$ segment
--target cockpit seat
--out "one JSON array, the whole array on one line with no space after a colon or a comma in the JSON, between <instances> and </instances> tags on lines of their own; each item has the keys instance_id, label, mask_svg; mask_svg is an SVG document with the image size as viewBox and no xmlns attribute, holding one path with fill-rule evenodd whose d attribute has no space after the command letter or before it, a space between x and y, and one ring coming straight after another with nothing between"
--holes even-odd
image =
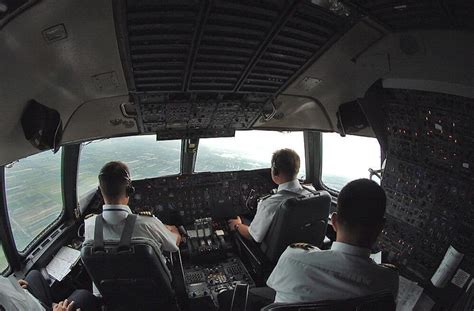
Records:
<instances>
[{"instance_id":1,"label":"cockpit seat","mask_svg":"<svg viewBox=\"0 0 474 311\"><path fill-rule=\"evenodd\" d=\"M288 198L282 202L275 215L268 231L264 239L260 245L254 242L248 241L240 235L236 234L239 253L242 257L246 259L251 266L257 283L263 286L267 277L273 269L281 255L288 246L294 243L307 243L319 247L323 245L325 237L328 220L331 201L331 197L329 193L325 191L313 191L312 196L298 196L288 193Z\"/></svg>"},{"instance_id":2,"label":"cockpit seat","mask_svg":"<svg viewBox=\"0 0 474 311\"><path fill-rule=\"evenodd\" d=\"M111 310L144 310L155 309L160 306L171 310L176 307L176 299L169 272L165 264L160 258L162 258L160 251L147 239L132 239L133 228L137 216L132 214L127 217L120 241L104 241L103 234L103 219L101 215L96 217L94 241L85 241L81 251L81 257L85 267L101 294L107 308Z\"/></svg>"},{"instance_id":3,"label":"cockpit seat","mask_svg":"<svg viewBox=\"0 0 474 311\"><path fill-rule=\"evenodd\" d=\"M324 240L326 232L331 201L331 197L329 193L325 191L315 191L312 196L307 197L303 196L293 197L285 200L277 211L266 235L260 246L261 249L271 264L276 264L280 256L289 245L293 243L306 243L320 247Z\"/></svg>"}]
</instances>

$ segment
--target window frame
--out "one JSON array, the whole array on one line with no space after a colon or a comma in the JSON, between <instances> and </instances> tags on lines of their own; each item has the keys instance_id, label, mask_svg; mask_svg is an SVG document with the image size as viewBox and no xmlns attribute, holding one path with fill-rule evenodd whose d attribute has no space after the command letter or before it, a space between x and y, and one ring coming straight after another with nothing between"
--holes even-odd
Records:
<instances>
[{"instance_id":1,"label":"window frame","mask_svg":"<svg viewBox=\"0 0 474 311\"><path fill-rule=\"evenodd\" d=\"M290 130L268 129L254 128L248 130L240 130L240 132L250 131L254 130L255 131L282 132L301 132L302 136L304 153L298 155L301 157L299 158L304 157L305 167L305 177L303 182L311 182L314 184L313 180L313 176L309 175L313 166L309 161L311 158L307 156L310 155L309 150L309 146L308 142L310 141L308 134L313 132L305 130L300 129ZM209 173L220 173L231 172L234 170L228 171L213 171L209 172L205 171L195 171L195 166L196 168L197 161L199 154L199 147L201 143L201 139L198 142L198 147L193 160L192 170L192 174ZM265 169L270 169L270 165L267 167L253 169L249 169L237 170L240 171L249 171ZM221 137L209 137L212 138L223 138ZM206 137L202 139L207 139ZM301 172L301 166L300 169Z\"/></svg>"},{"instance_id":2,"label":"window frame","mask_svg":"<svg viewBox=\"0 0 474 311\"><path fill-rule=\"evenodd\" d=\"M80 202L84 197L81 198L79 195L79 182L78 178L79 178L81 159L85 145L84 144L95 141L105 140L102 138L97 138L92 140L87 141L83 141L75 145L78 149L75 169L74 183L74 191L75 205L73 206L78 206L78 202ZM138 179L133 177L133 170L132 173L132 182L134 181L155 178L178 176L183 175L183 149L184 139L172 139L180 142L179 151L180 149L180 156L179 169L177 173L173 174L149 177L142 178ZM133 135L128 135L112 136L105 139L126 138L130 138L142 136L151 136L155 134L149 134L141 135L135 134ZM91 188L87 193L94 191L94 188ZM156 140L156 144L160 142L159 140ZM97 171L97 176L99 173Z\"/></svg>"},{"instance_id":3,"label":"window frame","mask_svg":"<svg viewBox=\"0 0 474 311\"><path fill-rule=\"evenodd\" d=\"M326 133L328 134L337 132L319 132L319 138L317 138L315 142L316 148L319 151L317 155L318 179L318 184L320 188L324 190L329 192L332 196L336 198L336 202L339 194L341 190L334 189L326 186L322 180L323 160L323 134ZM381 146L380 142L377 137L370 137L376 139L379 145L380 155L380 166L383 163L385 155ZM358 134L353 136L359 136ZM360 137L366 137L365 135ZM346 136L341 136L344 137Z\"/></svg>"},{"instance_id":4,"label":"window frame","mask_svg":"<svg viewBox=\"0 0 474 311\"><path fill-rule=\"evenodd\" d=\"M0 214L0 217L7 217L9 236L5 241L9 243L8 248L13 247L14 251L12 255L18 259L19 263L30 254L43 240L60 226L66 219L68 215L67 209L65 204L67 195L64 190L65 173L65 146L62 146L59 152L61 152L60 163L60 184L62 208L60 213L56 219L42 230L41 232L28 243L24 250L18 251L11 227L8 211L8 202L6 194L5 171L5 166L2 166L2 172L1 179L2 185L1 189L4 202L4 206L2 209L5 213L4 215ZM10 257L6 257L12 269L17 270L10 261ZM45 152L52 152L50 150L39 152L29 156L33 156ZM5 243L5 242L2 238L2 242Z\"/></svg>"}]
</instances>

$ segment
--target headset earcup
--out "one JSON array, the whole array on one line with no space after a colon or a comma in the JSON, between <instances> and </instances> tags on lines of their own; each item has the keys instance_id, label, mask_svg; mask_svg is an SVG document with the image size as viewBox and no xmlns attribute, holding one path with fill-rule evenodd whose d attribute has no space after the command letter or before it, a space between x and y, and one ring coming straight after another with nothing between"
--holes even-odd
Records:
<instances>
[{"instance_id":1,"label":"headset earcup","mask_svg":"<svg viewBox=\"0 0 474 311\"><path fill-rule=\"evenodd\" d=\"M132 196L135 192L135 187L131 186L133 185L128 185L126 189L126 192L128 197Z\"/></svg>"}]
</instances>

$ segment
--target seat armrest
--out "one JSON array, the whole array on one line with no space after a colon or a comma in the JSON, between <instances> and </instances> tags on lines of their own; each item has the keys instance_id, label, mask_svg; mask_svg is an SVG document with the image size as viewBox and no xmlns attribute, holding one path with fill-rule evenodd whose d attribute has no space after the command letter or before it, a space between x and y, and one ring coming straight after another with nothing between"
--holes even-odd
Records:
<instances>
[{"instance_id":1,"label":"seat armrest","mask_svg":"<svg viewBox=\"0 0 474 311\"><path fill-rule=\"evenodd\" d=\"M267 258L256 242L248 240L236 231L234 235L239 252L240 258L246 258L250 261L250 265L257 277L262 279L266 278L272 270L273 270L274 266Z\"/></svg>"},{"instance_id":2,"label":"seat armrest","mask_svg":"<svg viewBox=\"0 0 474 311\"><path fill-rule=\"evenodd\" d=\"M249 289L249 285L247 284L237 284L234 289L230 309L230 311L246 311L247 307Z\"/></svg>"}]
</instances>

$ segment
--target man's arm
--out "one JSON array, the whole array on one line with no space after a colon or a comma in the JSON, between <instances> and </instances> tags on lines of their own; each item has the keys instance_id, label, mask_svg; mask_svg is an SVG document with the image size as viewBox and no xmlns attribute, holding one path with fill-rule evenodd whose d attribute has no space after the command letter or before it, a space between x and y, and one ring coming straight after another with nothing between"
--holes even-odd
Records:
<instances>
[{"instance_id":1,"label":"man's arm","mask_svg":"<svg viewBox=\"0 0 474 311\"><path fill-rule=\"evenodd\" d=\"M246 225L242 223L241 219L238 215L236 219L231 219L228 221L229 227L231 231L237 231L245 238L249 240L253 240L252 236L250 234L249 230L249 226Z\"/></svg>"},{"instance_id":2,"label":"man's arm","mask_svg":"<svg viewBox=\"0 0 474 311\"><path fill-rule=\"evenodd\" d=\"M178 247L181 242L182 238L180 233L177 227L173 225L166 225L165 223L166 228L170 231L177 236L176 243L176 244Z\"/></svg>"},{"instance_id":3,"label":"man's arm","mask_svg":"<svg viewBox=\"0 0 474 311\"><path fill-rule=\"evenodd\" d=\"M142 236L148 236L154 239L160 244L163 251L167 251L172 252L178 251L178 244L177 244L180 240L180 235L174 233L165 225L157 218L153 217L148 220L143 228L144 231Z\"/></svg>"}]
</instances>

